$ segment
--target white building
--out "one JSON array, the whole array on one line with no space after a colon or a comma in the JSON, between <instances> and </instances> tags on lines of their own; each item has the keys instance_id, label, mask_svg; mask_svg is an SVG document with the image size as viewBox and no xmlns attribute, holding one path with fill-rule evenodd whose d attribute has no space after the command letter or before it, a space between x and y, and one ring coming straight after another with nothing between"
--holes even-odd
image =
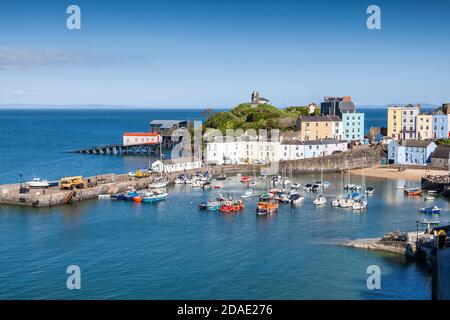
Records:
<instances>
[{"instance_id":1,"label":"white building","mask_svg":"<svg viewBox=\"0 0 450 320\"><path fill-rule=\"evenodd\" d=\"M281 142L280 147L281 160L295 160L304 159L305 157L305 146L303 142L297 141L283 141L285 142Z\"/></svg>"},{"instance_id":2,"label":"white building","mask_svg":"<svg viewBox=\"0 0 450 320\"><path fill-rule=\"evenodd\" d=\"M202 165L202 162L193 158L178 158L172 159L162 161L158 160L152 163L151 168L154 172L162 173L183 172L186 170L200 169Z\"/></svg>"},{"instance_id":3,"label":"white building","mask_svg":"<svg viewBox=\"0 0 450 320\"><path fill-rule=\"evenodd\" d=\"M159 144L161 138L160 134L153 132L127 132L123 133L123 145L126 146L134 145L155 144Z\"/></svg>"}]
</instances>

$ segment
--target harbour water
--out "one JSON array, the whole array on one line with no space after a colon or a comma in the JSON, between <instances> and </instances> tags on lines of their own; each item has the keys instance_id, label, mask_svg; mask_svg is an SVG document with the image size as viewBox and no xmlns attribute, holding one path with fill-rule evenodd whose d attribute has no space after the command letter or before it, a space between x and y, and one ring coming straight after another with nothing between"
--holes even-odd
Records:
<instances>
[{"instance_id":1,"label":"harbour water","mask_svg":"<svg viewBox=\"0 0 450 320\"><path fill-rule=\"evenodd\" d=\"M312 203L314 196L306 194L304 203L295 208L282 206L279 213L270 217L255 216L256 198L246 199L246 209L241 213L228 215L197 210L197 204L214 195L216 191L193 190L190 186L178 185L169 188L169 199L156 205L104 200L93 200L61 207L47 208L27 208L0 206L0 299L97 299L101 298L122 299L431 299L431 277L424 267L401 256L342 247L338 244L345 239L377 237L396 229L414 231L417 218L425 218L416 211L425 205L423 198L405 198L401 190L396 189L397 181L372 178L366 178L366 184L375 187L375 193L369 200L369 208L361 213L325 206L317 209ZM148 158L140 156L119 157L115 156L67 154L63 151L94 145L119 142L123 131L146 131L150 120L179 118L202 119L200 110L132 110L0 110L0 126L4 140L0 163L0 183L16 182L20 173L26 181L35 175L50 179L72 174L92 175L109 172L128 172L147 165ZM66 286L66 268L70 265L79 265L82 273L82 290L68 290ZM382 273L382 290L368 290L366 269L369 265L379 265ZM238 197L245 192L245 186L236 178L225 182L222 192ZM340 174L331 174L324 177L332 183L326 194L330 198L340 193ZM442 208L441 221L450 221L449 203L438 199L437 205ZM303 175L293 179L304 184L320 177ZM266 190L265 182L260 179L255 191ZM352 176L353 182L361 184L361 176Z\"/></svg>"}]
</instances>

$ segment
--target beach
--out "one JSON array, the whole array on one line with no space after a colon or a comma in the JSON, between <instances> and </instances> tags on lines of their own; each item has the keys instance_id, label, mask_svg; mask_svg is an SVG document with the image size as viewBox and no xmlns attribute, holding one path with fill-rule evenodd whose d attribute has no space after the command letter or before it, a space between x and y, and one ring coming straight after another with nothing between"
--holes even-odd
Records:
<instances>
[{"instance_id":1,"label":"beach","mask_svg":"<svg viewBox=\"0 0 450 320\"><path fill-rule=\"evenodd\" d=\"M432 175L448 175L449 171L445 170L427 170L426 168L408 169L403 170L405 171L400 171L396 168L389 167L383 166L376 166L369 168L352 170L352 174L362 175L364 173L365 177L370 177L390 179L413 180L420 180L423 176L427 174Z\"/></svg>"}]
</instances>

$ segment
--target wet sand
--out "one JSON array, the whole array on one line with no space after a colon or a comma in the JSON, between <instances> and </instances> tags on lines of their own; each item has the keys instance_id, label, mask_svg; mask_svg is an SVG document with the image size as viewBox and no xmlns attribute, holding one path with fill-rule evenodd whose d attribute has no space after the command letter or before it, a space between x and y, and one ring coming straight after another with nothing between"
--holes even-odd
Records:
<instances>
[{"instance_id":1,"label":"wet sand","mask_svg":"<svg viewBox=\"0 0 450 320\"><path fill-rule=\"evenodd\" d=\"M444 170L427 170L426 168L422 169L407 169L404 171L399 171L395 168L377 166L371 168L352 170L351 173L353 174L362 175L364 171L365 176L370 177L376 177L388 179L416 180L420 180L423 176L427 174L432 175L448 175L448 171Z\"/></svg>"}]
</instances>

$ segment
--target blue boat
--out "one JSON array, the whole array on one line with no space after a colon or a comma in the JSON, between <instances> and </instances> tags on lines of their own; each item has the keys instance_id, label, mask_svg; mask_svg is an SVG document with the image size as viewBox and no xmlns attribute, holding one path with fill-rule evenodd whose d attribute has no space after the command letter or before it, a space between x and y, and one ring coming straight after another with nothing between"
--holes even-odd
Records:
<instances>
[{"instance_id":1,"label":"blue boat","mask_svg":"<svg viewBox=\"0 0 450 320\"><path fill-rule=\"evenodd\" d=\"M421 213L428 214L439 214L441 209L440 208L439 209L436 205L432 207L428 207L419 209L420 214Z\"/></svg>"},{"instance_id":2,"label":"blue boat","mask_svg":"<svg viewBox=\"0 0 450 320\"><path fill-rule=\"evenodd\" d=\"M168 198L168 194L167 193L153 192L149 192L151 193L146 193L142 194L142 202L150 203L159 202L167 199Z\"/></svg>"}]
</instances>

